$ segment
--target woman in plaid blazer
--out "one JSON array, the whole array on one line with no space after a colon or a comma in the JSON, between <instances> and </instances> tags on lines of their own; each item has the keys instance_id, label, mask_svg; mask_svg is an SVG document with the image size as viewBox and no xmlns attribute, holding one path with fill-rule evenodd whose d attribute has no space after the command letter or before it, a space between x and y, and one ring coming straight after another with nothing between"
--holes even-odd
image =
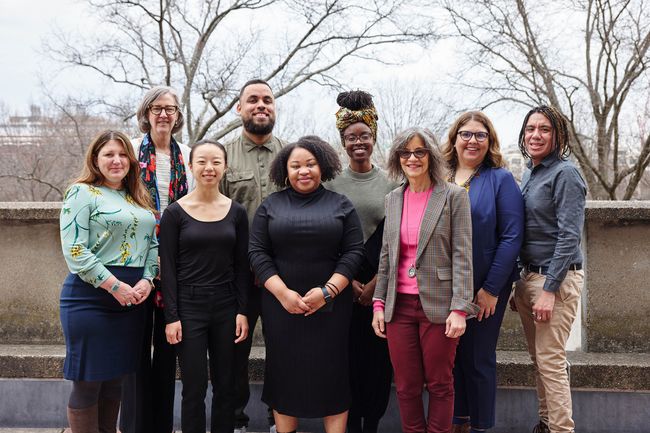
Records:
<instances>
[{"instance_id":1,"label":"woman in plaid blazer","mask_svg":"<svg viewBox=\"0 0 650 433\"><path fill-rule=\"evenodd\" d=\"M459 337L465 332L466 319L476 314L479 308L471 302L473 293L472 250L472 230L469 198L465 189L444 181L445 164L436 146L433 134L428 129L410 128L395 137L389 156L388 169L392 177L405 179L406 183L386 196L386 216L381 255L373 306L374 311L372 326L379 337L387 338L394 373L403 431L407 433L447 433L451 428L454 398L452 370ZM429 395L428 415L425 419L421 389L425 386Z\"/></svg>"}]
</instances>

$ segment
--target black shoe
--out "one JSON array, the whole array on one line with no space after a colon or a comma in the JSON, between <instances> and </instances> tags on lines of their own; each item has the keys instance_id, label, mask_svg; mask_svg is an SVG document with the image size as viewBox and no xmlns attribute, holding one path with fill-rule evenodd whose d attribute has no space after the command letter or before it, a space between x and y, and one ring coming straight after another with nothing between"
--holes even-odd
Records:
<instances>
[{"instance_id":1,"label":"black shoe","mask_svg":"<svg viewBox=\"0 0 650 433\"><path fill-rule=\"evenodd\" d=\"M547 424L540 420L538 424L533 427L532 433L550 433L550 429L548 428Z\"/></svg>"}]
</instances>

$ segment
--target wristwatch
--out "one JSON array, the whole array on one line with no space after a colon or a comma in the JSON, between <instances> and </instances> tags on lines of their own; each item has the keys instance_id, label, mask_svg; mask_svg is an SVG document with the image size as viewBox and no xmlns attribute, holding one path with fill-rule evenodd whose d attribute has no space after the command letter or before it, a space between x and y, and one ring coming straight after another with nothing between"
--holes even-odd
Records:
<instances>
[{"instance_id":1,"label":"wristwatch","mask_svg":"<svg viewBox=\"0 0 650 433\"><path fill-rule=\"evenodd\" d=\"M333 299L329 293L329 292L325 286L321 286L321 290L322 290L325 302L327 304L331 303Z\"/></svg>"}]
</instances>

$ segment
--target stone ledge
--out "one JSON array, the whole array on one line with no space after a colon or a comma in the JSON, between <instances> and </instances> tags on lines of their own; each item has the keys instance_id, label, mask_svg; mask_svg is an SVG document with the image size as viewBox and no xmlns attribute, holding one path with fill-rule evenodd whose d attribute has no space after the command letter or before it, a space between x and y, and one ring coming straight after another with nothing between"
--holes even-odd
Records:
<instances>
[{"instance_id":1,"label":"stone ledge","mask_svg":"<svg viewBox=\"0 0 650 433\"><path fill-rule=\"evenodd\" d=\"M590 200L586 202L586 217L589 220L604 221L650 221L650 201L598 201ZM61 202L0 202L0 220L43 220L47 221L52 220L58 220L61 207Z\"/></svg>"},{"instance_id":2,"label":"stone ledge","mask_svg":"<svg viewBox=\"0 0 650 433\"><path fill-rule=\"evenodd\" d=\"M588 221L609 221L613 222L632 221L650 221L650 201L587 201L585 212L585 216Z\"/></svg>"},{"instance_id":3,"label":"stone ledge","mask_svg":"<svg viewBox=\"0 0 650 433\"><path fill-rule=\"evenodd\" d=\"M571 380L572 387L578 389L605 389L609 391L650 391L650 355L645 353L597 353L569 352ZM29 378L40 379L61 378L65 349L63 345L0 345L0 378ZM527 353L519 351L497 351L498 385L502 387L533 387L534 383L532 364ZM257 346L252 348L250 366L250 377L252 381L262 382L264 375L264 348Z\"/></svg>"},{"instance_id":4,"label":"stone ledge","mask_svg":"<svg viewBox=\"0 0 650 433\"><path fill-rule=\"evenodd\" d=\"M40 221L44 222L54 220L58 221L62 203L60 202L0 202L0 220L17 220L29 222Z\"/></svg>"}]
</instances>

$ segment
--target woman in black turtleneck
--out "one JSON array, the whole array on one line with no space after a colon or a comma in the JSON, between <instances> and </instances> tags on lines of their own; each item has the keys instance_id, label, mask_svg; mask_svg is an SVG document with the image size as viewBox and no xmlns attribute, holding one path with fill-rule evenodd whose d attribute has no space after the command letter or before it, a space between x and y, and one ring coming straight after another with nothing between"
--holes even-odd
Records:
<instances>
[{"instance_id":1,"label":"woman in black turtleneck","mask_svg":"<svg viewBox=\"0 0 650 433\"><path fill-rule=\"evenodd\" d=\"M267 290L263 292L262 307L266 348L266 369L262 400L273 409L278 433L296 432L299 418L323 418L326 433L344 433L350 401L348 351L348 337L352 305L352 291L347 287L358 269L363 257L363 236L359 219L351 202L343 195L324 189L320 182L333 179L340 170L340 162L335 151L318 137L308 136L282 149L271 166L270 177L274 183L287 188L268 197L257 210L251 230L249 257L255 275Z\"/></svg>"}]
</instances>

